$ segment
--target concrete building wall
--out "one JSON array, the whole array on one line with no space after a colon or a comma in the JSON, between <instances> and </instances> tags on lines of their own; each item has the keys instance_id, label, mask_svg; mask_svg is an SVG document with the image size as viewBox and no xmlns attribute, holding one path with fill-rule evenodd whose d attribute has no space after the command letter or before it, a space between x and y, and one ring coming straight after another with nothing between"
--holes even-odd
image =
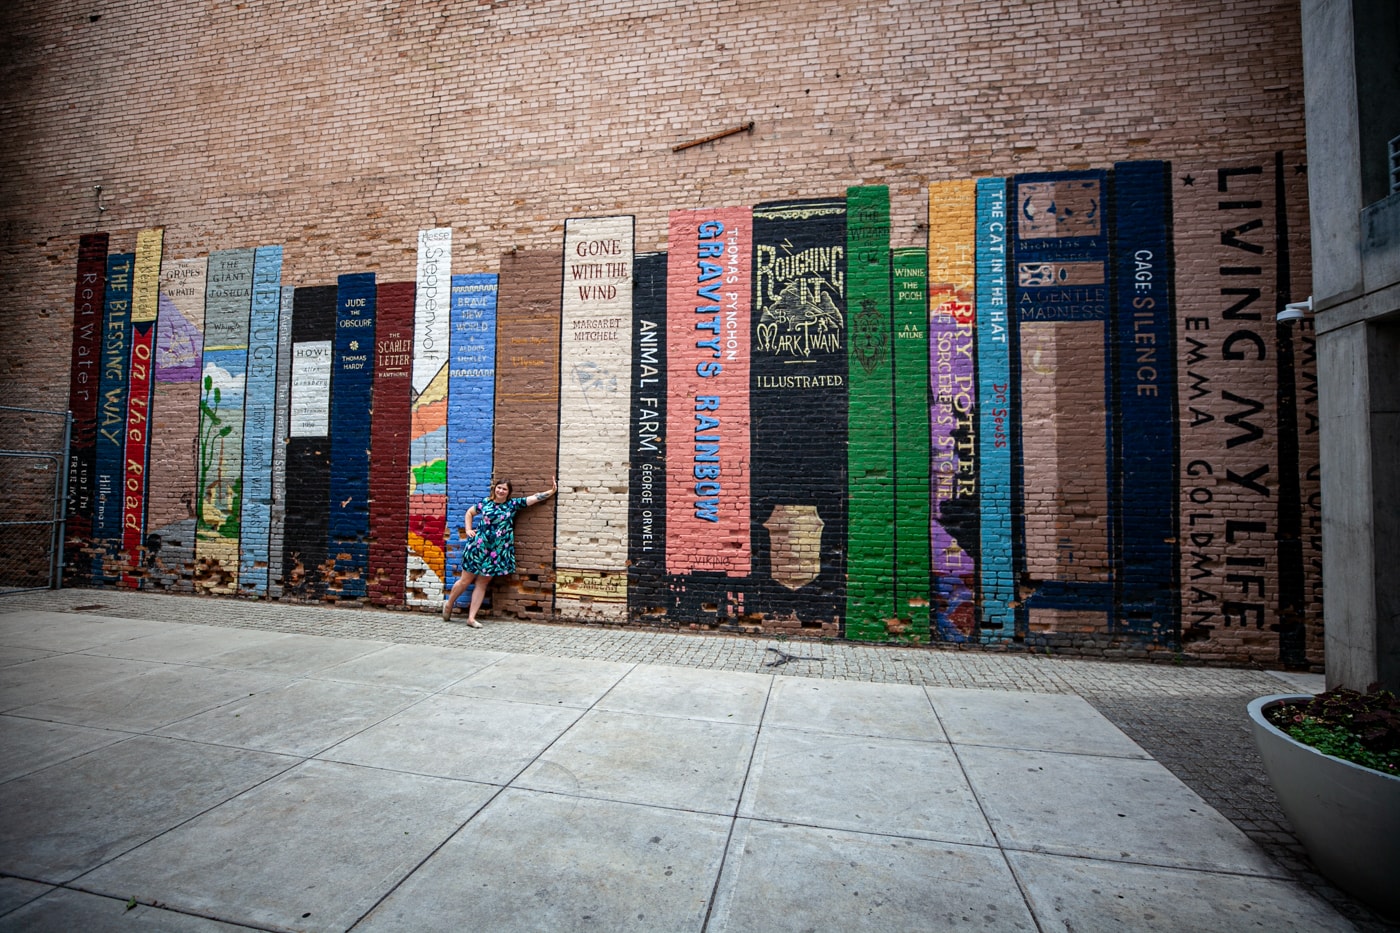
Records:
<instances>
[{"instance_id":1,"label":"concrete building wall","mask_svg":"<svg viewBox=\"0 0 1400 933\"><path fill-rule=\"evenodd\" d=\"M1322 432L1324 576L1328 590L1326 613L1326 671L1329 685L1363 689L1377 683L1400 690L1400 582L1393 570L1400 555L1400 302L1400 193L1386 194L1387 140L1400 136L1400 64L1400 25L1394 4L1369 0L1307 0L1302 4L1307 95L1309 178L1314 254L1313 297L1318 346L1319 414Z\"/></svg>"},{"instance_id":2,"label":"concrete building wall","mask_svg":"<svg viewBox=\"0 0 1400 933\"><path fill-rule=\"evenodd\" d=\"M1308 276L1300 23L1294 3L971 3L677 5L637 0L613 4L487 2L443 9L413 2L280 5L14 3L3 14L7 41L0 313L5 391L36 408L67 406L81 235L105 231L111 255L132 252L138 230L161 228L168 263L281 245L283 285L302 291L368 272L381 283L416 281L420 230L451 228L451 272L498 274L492 466L530 493L560 474L561 498L521 518L520 573L497 587L497 607L517 614L902 639L1308 666L1322 661L1317 556L1304 533L1316 520L1316 419L1305 389L1312 370L1311 333L1279 332L1271 316ZM704 257L677 254L676 217L695 220L686 248L727 248L700 213L754 208L744 263L716 262L720 278L752 275L743 328L719 316L721 363L752 365L724 411L642 413L647 363L676 377L705 363L701 308L662 302L672 342L654 350L641 304L601 313L617 286L606 267L664 251L704 290ZM724 477L748 530L719 548L677 523L677 540L705 559L637 561L645 509L617 407L631 411L631 450L647 423L670 425L662 480L684 478L695 511L724 485L701 458L731 424L753 443ZM870 286L912 249L925 250L926 329L892 326L895 299ZM319 569L271 554L270 592L358 599L360 584L313 585ZM606 218L628 226L627 240L626 256L570 256L569 229ZM407 574L410 599L453 571L420 521ZM321 428L300 421L295 365L287 481L303 499L302 449ZM321 559L330 574L358 573L358 547L393 550L375 527ZM890 346L920 340L929 379L900 380ZM900 521L911 480L929 487L915 509L927 537ZM209 568L170 566L146 582L188 586ZM336 407L323 457L358 415ZM592 447L587 414L596 403L608 450ZM892 547L875 533L893 496ZM933 430L910 430L910 392ZM204 590L232 589L227 560ZM899 558L936 544L922 570ZM927 277L934 267L963 269L952 283ZM334 360L360 351L332 339ZM462 517L448 509L446 542Z\"/></svg>"}]
</instances>

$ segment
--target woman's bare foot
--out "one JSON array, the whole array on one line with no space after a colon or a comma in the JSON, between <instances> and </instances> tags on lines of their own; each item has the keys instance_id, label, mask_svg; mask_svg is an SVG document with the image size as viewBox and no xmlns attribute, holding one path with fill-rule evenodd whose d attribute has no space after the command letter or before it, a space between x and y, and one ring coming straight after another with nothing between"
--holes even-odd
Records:
<instances>
[{"instance_id":1,"label":"woman's bare foot","mask_svg":"<svg viewBox=\"0 0 1400 933\"><path fill-rule=\"evenodd\" d=\"M474 619L468 619L467 622L468 625L473 628L480 628L482 627L480 623Z\"/></svg>"}]
</instances>

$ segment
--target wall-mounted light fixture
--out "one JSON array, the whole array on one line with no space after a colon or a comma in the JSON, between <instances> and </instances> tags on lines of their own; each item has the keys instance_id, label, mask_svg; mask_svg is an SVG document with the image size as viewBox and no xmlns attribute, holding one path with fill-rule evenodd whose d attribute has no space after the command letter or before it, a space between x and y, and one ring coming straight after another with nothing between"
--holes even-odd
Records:
<instances>
[{"instance_id":1,"label":"wall-mounted light fixture","mask_svg":"<svg viewBox=\"0 0 1400 933\"><path fill-rule=\"evenodd\" d=\"M1292 323L1303 319L1305 315L1313 313L1313 299L1310 295L1305 301L1287 303L1282 311L1277 314L1276 320L1280 323Z\"/></svg>"}]
</instances>

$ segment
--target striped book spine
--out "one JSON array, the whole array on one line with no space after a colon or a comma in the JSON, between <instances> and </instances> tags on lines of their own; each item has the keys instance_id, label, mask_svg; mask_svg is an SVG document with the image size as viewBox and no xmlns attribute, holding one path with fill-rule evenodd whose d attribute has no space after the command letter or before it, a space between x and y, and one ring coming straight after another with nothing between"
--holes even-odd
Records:
<instances>
[{"instance_id":1,"label":"striped book spine","mask_svg":"<svg viewBox=\"0 0 1400 933\"><path fill-rule=\"evenodd\" d=\"M928 294L928 251L924 248L900 248L892 251L891 266L893 330L894 432L896 505L894 523L896 566L896 610L906 638L925 643L930 637L930 531L931 527L929 458L923 454L930 448L930 421L929 416L930 372Z\"/></svg>"},{"instance_id":2,"label":"striped book spine","mask_svg":"<svg viewBox=\"0 0 1400 933\"><path fill-rule=\"evenodd\" d=\"M73 338L71 354L69 406L73 419L71 428L65 552L68 574L85 581L91 577L91 566L80 555L92 534L95 493L94 484L97 424L103 341L103 314L106 263L109 235L105 233L84 234L79 241L74 294Z\"/></svg>"},{"instance_id":3,"label":"striped book spine","mask_svg":"<svg viewBox=\"0 0 1400 933\"><path fill-rule=\"evenodd\" d=\"M1242 651L1261 663L1281 663L1283 653L1282 620L1276 616L1281 592L1279 358L1277 315L1281 288L1288 280L1280 274L1280 224L1288 215L1280 203L1279 165L1272 154L1175 165L1172 204L1173 249L1177 268L1192 272L1176 279L1178 368L1179 461L1177 468L1181 538L1180 589L1182 638L1204 657L1227 651L1237 659Z\"/></svg>"},{"instance_id":4,"label":"striped book spine","mask_svg":"<svg viewBox=\"0 0 1400 933\"><path fill-rule=\"evenodd\" d=\"M277 352L277 370L271 488L272 500L269 515L269 580L268 593L273 598L280 598L284 591L284 560L287 506L287 491L286 476L288 451L290 444L290 421L293 317L296 288L282 285L280 292L280 305Z\"/></svg>"},{"instance_id":5,"label":"striped book spine","mask_svg":"<svg viewBox=\"0 0 1400 933\"><path fill-rule=\"evenodd\" d=\"M327 582L327 594L344 600L365 597L368 576L370 451L372 443L372 404L376 318L376 286L374 273L354 273L338 276L336 326L331 379L331 458L330 509L327 545L334 572Z\"/></svg>"},{"instance_id":6,"label":"striped book spine","mask_svg":"<svg viewBox=\"0 0 1400 933\"><path fill-rule=\"evenodd\" d=\"M566 219L561 300L559 441L558 462L560 493L555 512L556 564L555 607L576 617L618 622L625 619L629 521L627 493L630 421L628 399L631 370L631 335L634 219L630 216Z\"/></svg>"},{"instance_id":7,"label":"striped book spine","mask_svg":"<svg viewBox=\"0 0 1400 933\"><path fill-rule=\"evenodd\" d=\"M207 286L207 257L162 262L153 379L149 460L154 465L148 476L146 544L151 562L146 574L162 587L190 591L194 569L198 458L196 452L200 417L199 406L204 338L205 297Z\"/></svg>"},{"instance_id":8,"label":"striped book spine","mask_svg":"<svg viewBox=\"0 0 1400 933\"><path fill-rule=\"evenodd\" d=\"M1173 271L1168 221L1170 167L1162 161L1117 163L1114 168L1113 246L1115 258L1114 338L1118 419L1115 498L1118 502L1115 608L1110 631L1128 631L1166 645L1180 645L1179 618L1176 489L1177 432L1176 425L1174 319L1171 290Z\"/></svg>"},{"instance_id":9,"label":"striped book spine","mask_svg":"<svg viewBox=\"0 0 1400 933\"><path fill-rule=\"evenodd\" d=\"M636 280L633 294L629 506L630 519L628 601L629 616L637 617L666 609L665 585L667 460L665 447L668 385L667 253L647 253L636 256Z\"/></svg>"},{"instance_id":10,"label":"striped book spine","mask_svg":"<svg viewBox=\"0 0 1400 933\"><path fill-rule=\"evenodd\" d=\"M408 508L409 512L406 563L406 604L439 609L444 598L447 494L447 422L450 346L451 264L451 228L437 228L418 231L414 324Z\"/></svg>"},{"instance_id":11,"label":"striped book spine","mask_svg":"<svg viewBox=\"0 0 1400 933\"><path fill-rule=\"evenodd\" d=\"M1322 581L1306 572L1304 521L1308 498L1320 503L1320 476L1308 477L1303 464L1317 466L1316 438L1308 439L1302 432L1298 362L1309 328L1295 328L1285 322L1276 322L1277 359L1277 418L1279 474L1278 492L1279 581L1276 607L1279 632L1279 662L1290 667L1305 664L1309 657L1307 611L1309 583L1316 588ZM1290 173L1285 170L1285 152L1275 151L1272 159L1275 211L1275 271L1278 308L1303 294L1311 294L1310 279L1293 268L1296 263L1306 266L1307 247L1296 257L1291 242L1294 236L1308 235L1304 185L1289 190ZM1313 657L1321 657L1322 644L1315 625ZM1320 531L1320 511L1314 513ZM1302 228L1293 233L1294 224ZM1315 611L1321 608L1314 600Z\"/></svg>"},{"instance_id":12,"label":"striped book spine","mask_svg":"<svg viewBox=\"0 0 1400 933\"><path fill-rule=\"evenodd\" d=\"M834 631L845 618L847 492L847 374L846 205L843 198L767 203L754 207L754 320L751 371L753 558L758 587L757 604L748 609L765 615L794 617L804 627Z\"/></svg>"},{"instance_id":13,"label":"striped book spine","mask_svg":"<svg viewBox=\"0 0 1400 933\"><path fill-rule=\"evenodd\" d=\"M1287 665L1306 662L1317 663L1325 654L1323 627L1315 622L1323 618L1324 582L1322 578L1320 439L1319 433L1317 355L1315 321L1311 316L1294 323L1279 341L1286 337L1293 363L1293 396L1296 400L1291 415L1284 414L1285 373L1280 373L1280 431L1297 433L1297 538L1296 550L1282 558L1282 576L1296 575L1296 588L1280 594L1280 659ZM1275 152L1275 181L1279 252L1276 261L1280 274L1279 306L1312 295L1309 213L1307 199L1306 153L1301 151ZM1280 513L1280 536L1286 541L1292 522ZM1281 444L1280 463L1287 463L1282 452L1285 444Z\"/></svg>"},{"instance_id":14,"label":"striped book spine","mask_svg":"<svg viewBox=\"0 0 1400 933\"><path fill-rule=\"evenodd\" d=\"M396 606L404 603L407 563L404 545L408 532L408 474L412 417L412 377L415 315L415 286L414 282L379 283L376 298L376 333L374 349L373 414L373 457L370 464L369 542L369 597L375 604Z\"/></svg>"},{"instance_id":15,"label":"striped book spine","mask_svg":"<svg viewBox=\"0 0 1400 933\"><path fill-rule=\"evenodd\" d=\"M1008 643L1015 635L1016 578L1012 508L1013 495L1012 442L1013 393L1012 388L1012 333L1009 309L1009 233L1007 182L1002 178L985 178L976 181L976 287L977 353L979 461L979 575L981 608L979 640L989 643Z\"/></svg>"},{"instance_id":16,"label":"striped book spine","mask_svg":"<svg viewBox=\"0 0 1400 933\"><path fill-rule=\"evenodd\" d=\"M941 641L961 642L973 637L976 618L977 571L980 542L977 456L977 407L976 182L970 180L936 183L929 188L928 300L930 407L930 474L932 482L931 550L936 610L935 636Z\"/></svg>"},{"instance_id":17,"label":"striped book spine","mask_svg":"<svg viewBox=\"0 0 1400 933\"><path fill-rule=\"evenodd\" d=\"M218 593L236 593L241 519L242 449L249 318L255 253L250 248L214 252L209 258L205 313L205 333L198 441L198 502L195 587Z\"/></svg>"},{"instance_id":18,"label":"striped book spine","mask_svg":"<svg viewBox=\"0 0 1400 933\"><path fill-rule=\"evenodd\" d=\"M163 234L163 228L148 228L138 232L133 278L131 355L129 366L129 387L126 421L126 440L123 500L123 563L127 570L121 581L123 586L136 588L147 562L144 546L151 396Z\"/></svg>"},{"instance_id":19,"label":"striped book spine","mask_svg":"<svg viewBox=\"0 0 1400 933\"><path fill-rule=\"evenodd\" d=\"M294 297L286 474L286 526L283 556L283 591L302 598L319 599L325 592L330 499L330 420L331 378L336 317L336 285L296 288Z\"/></svg>"},{"instance_id":20,"label":"striped book spine","mask_svg":"<svg viewBox=\"0 0 1400 933\"><path fill-rule=\"evenodd\" d=\"M281 246L265 246L255 251L249 326L249 341L244 420L239 576L238 587L242 595L267 596L269 583L273 455L274 445L277 362L283 250Z\"/></svg>"},{"instance_id":21,"label":"striped book spine","mask_svg":"<svg viewBox=\"0 0 1400 933\"><path fill-rule=\"evenodd\" d=\"M499 282L493 463L495 476L511 479L520 494L537 491L550 483L559 449L558 428L560 323L560 291L563 257L559 251L515 251L501 256ZM494 609L528 618L543 618L552 610L554 586L554 512L558 497L516 515L517 574L493 585ZM463 520L459 509L449 514L450 523ZM478 500L490 491L484 488L475 493Z\"/></svg>"},{"instance_id":22,"label":"striped book spine","mask_svg":"<svg viewBox=\"0 0 1400 933\"><path fill-rule=\"evenodd\" d=\"M752 211L744 207L671 212L668 232L666 344L668 368L665 435L672 441L666 461L666 569L671 578L672 609L694 619L735 618L745 613L745 592L752 569L752 529L750 496L752 296Z\"/></svg>"},{"instance_id":23,"label":"striped book spine","mask_svg":"<svg viewBox=\"0 0 1400 933\"><path fill-rule=\"evenodd\" d=\"M895 507L893 327L890 287L889 190L884 186L849 187L846 197L847 297L849 342L847 368L849 402L847 466L849 505L847 532L847 638L859 640L883 640L904 635L895 604Z\"/></svg>"},{"instance_id":24,"label":"striped book spine","mask_svg":"<svg viewBox=\"0 0 1400 933\"><path fill-rule=\"evenodd\" d=\"M106 265L101 370L96 428L93 535L93 580L98 583L113 582L116 570L114 559L121 542L122 503L121 490L124 479L125 434L131 338L132 331L131 312L132 279L135 257L133 253L109 254Z\"/></svg>"},{"instance_id":25,"label":"striped book spine","mask_svg":"<svg viewBox=\"0 0 1400 933\"><path fill-rule=\"evenodd\" d=\"M1113 604L1112 529L1116 519L1110 472L1114 444L1110 406L1112 375L1108 326L1111 306L1107 210L1109 190L1105 171L1024 174L1013 179L1013 319L1019 345L1019 493L1017 513L1022 516L1025 582L1035 588L1022 609L1028 634L1097 631L1105 628Z\"/></svg>"},{"instance_id":26,"label":"striped book spine","mask_svg":"<svg viewBox=\"0 0 1400 933\"><path fill-rule=\"evenodd\" d=\"M499 283L496 274L455 274L451 281L450 308L450 387L448 395L445 492L448 534L448 560L444 585L449 590L460 574L466 510L490 494L494 465L493 441L497 379L497 303ZM460 601L465 606L469 600L465 593Z\"/></svg>"}]
</instances>

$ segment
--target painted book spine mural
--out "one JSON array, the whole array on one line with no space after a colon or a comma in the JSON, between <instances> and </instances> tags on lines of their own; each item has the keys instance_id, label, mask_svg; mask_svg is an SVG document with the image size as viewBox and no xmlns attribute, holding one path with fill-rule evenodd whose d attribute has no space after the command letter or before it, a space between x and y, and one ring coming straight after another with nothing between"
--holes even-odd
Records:
<instances>
[{"instance_id":1,"label":"painted book spine mural","mask_svg":"<svg viewBox=\"0 0 1400 933\"><path fill-rule=\"evenodd\" d=\"M932 496L930 535L937 640L948 642L975 640L976 590L980 536L977 453L979 436L977 351L976 182L948 181L929 186L928 288L930 469Z\"/></svg>"},{"instance_id":2,"label":"painted book spine mural","mask_svg":"<svg viewBox=\"0 0 1400 933\"><path fill-rule=\"evenodd\" d=\"M989 178L976 181L976 328L981 337L977 344L979 454L979 565L980 597L979 640L994 643L1009 641L1015 634L1016 578L1012 506L1014 486L1012 465L1013 457L1012 329L1010 319L1008 186L1005 179Z\"/></svg>"},{"instance_id":3,"label":"painted book spine mural","mask_svg":"<svg viewBox=\"0 0 1400 933\"><path fill-rule=\"evenodd\" d=\"M148 494L146 547L149 565L146 571L148 581L190 592L194 565L200 386L203 354L207 257L163 261L160 276L159 312L156 330L149 450Z\"/></svg>"},{"instance_id":4,"label":"painted book spine mural","mask_svg":"<svg viewBox=\"0 0 1400 933\"><path fill-rule=\"evenodd\" d=\"M298 597L316 599L325 592L327 569L331 458L330 435L331 378L336 316L337 286L297 287L294 297L291 374L286 474L286 526L283 563L283 584L286 592Z\"/></svg>"},{"instance_id":5,"label":"painted book spine mural","mask_svg":"<svg viewBox=\"0 0 1400 933\"><path fill-rule=\"evenodd\" d=\"M275 402L271 491L272 499L269 514L269 549L268 594L273 598L280 598L284 590L283 583L287 504L286 472L288 451L290 444L290 420L292 368L292 332L295 292L294 286L282 286L280 292L277 346L277 373Z\"/></svg>"},{"instance_id":6,"label":"painted book spine mural","mask_svg":"<svg viewBox=\"0 0 1400 933\"><path fill-rule=\"evenodd\" d=\"M752 397L752 497L755 575L758 580L758 603L745 608L811 626L844 624L846 567L847 463L847 377L846 206L844 198L771 203L754 207ZM796 444L797 437L822 438L821 444Z\"/></svg>"},{"instance_id":7,"label":"painted book spine mural","mask_svg":"<svg viewBox=\"0 0 1400 933\"><path fill-rule=\"evenodd\" d=\"M1280 658L1287 663L1305 663L1324 654L1324 632L1314 621L1323 618L1322 537L1320 450L1318 414L1318 382L1315 319L1308 315L1278 337L1292 352L1294 379L1292 393L1295 402L1291 423L1298 436L1296 462L1299 475L1297 496L1299 504L1297 570L1293 582L1299 589L1289 594L1290 605L1299 600L1300 609L1290 618L1280 620L1280 625L1291 633L1288 639L1281 638ZM1306 186L1306 158L1304 152L1275 152L1275 187L1284 201L1279 224L1287 229L1280 239L1281 284L1287 284L1286 294L1279 295L1279 304L1303 300L1312 295L1311 235ZM1285 613L1281 600L1280 615ZM1281 451L1280 463L1286 462Z\"/></svg>"},{"instance_id":8,"label":"painted book spine mural","mask_svg":"<svg viewBox=\"0 0 1400 933\"><path fill-rule=\"evenodd\" d=\"M1182 374L1177 386L1180 423L1181 608L1183 641L1202 654L1230 651L1234 655L1273 660L1279 659L1278 634L1271 629L1279 592L1279 448L1277 331L1274 317L1279 306L1279 190L1274 159L1263 159L1174 166L1173 214L1177 268L1193 270L1191 276L1178 278L1176 327Z\"/></svg>"},{"instance_id":9,"label":"painted book spine mural","mask_svg":"<svg viewBox=\"0 0 1400 933\"><path fill-rule=\"evenodd\" d=\"M846 233L848 332L847 378L849 398L848 439L847 610L846 635L851 639L884 640L900 631L895 601L894 498L893 324L890 293L889 192L885 186L848 188Z\"/></svg>"},{"instance_id":10,"label":"painted book spine mural","mask_svg":"<svg viewBox=\"0 0 1400 933\"><path fill-rule=\"evenodd\" d=\"M1301 432L1299 397L1300 373L1298 363L1303 340L1295 340L1293 326L1276 321L1275 332L1278 349L1278 387L1276 399L1279 439L1278 452L1279 474L1279 585L1276 606L1279 636L1279 658L1287 665L1305 664L1307 656L1307 629L1305 615L1308 599L1304 532L1307 504L1305 486L1313 498L1321 498L1317 477L1309 478L1305 468L1316 464L1315 441L1307 444ZM1275 152L1272 177L1275 191L1276 241L1275 268L1278 282L1275 313L1295 298L1295 286L1301 294L1311 294L1310 281L1295 274L1291 225L1301 222L1306 228L1306 215L1300 216L1285 184L1288 177L1284 152Z\"/></svg>"},{"instance_id":11,"label":"painted book spine mural","mask_svg":"<svg viewBox=\"0 0 1400 933\"><path fill-rule=\"evenodd\" d=\"M242 495L242 450L245 388L254 255L253 248L217 251L209 257L205 313L205 340L200 402L197 533L196 538L196 587L212 592L235 593L237 582Z\"/></svg>"},{"instance_id":12,"label":"painted book spine mural","mask_svg":"<svg viewBox=\"0 0 1400 933\"><path fill-rule=\"evenodd\" d=\"M466 511L489 494L494 472L493 438L495 422L497 363L497 311L498 277L493 274L461 274L452 276L450 300L450 389L447 395L445 489L448 534L448 555L444 588L450 590L460 573ZM517 351L531 344L518 344Z\"/></svg>"},{"instance_id":13,"label":"painted book spine mural","mask_svg":"<svg viewBox=\"0 0 1400 933\"><path fill-rule=\"evenodd\" d=\"M630 414L627 402L631 365L631 326L633 279L633 217L571 218L565 224L561 302L559 434L558 466L561 494L556 507L556 609L583 617L618 621L625 618L628 540L628 467Z\"/></svg>"},{"instance_id":14,"label":"painted book spine mural","mask_svg":"<svg viewBox=\"0 0 1400 933\"><path fill-rule=\"evenodd\" d=\"M900 248L890 253L893 329L894 464L896 469L894 531L896 566L896 609L901 629L893 634L922 644L930 638L930 584L932 561L930 546L930 462L924 451L930 450L930 370L928 282L928 250L924 248Z\"/></svg>"},{"instance_id":15,"label":"painted book spine mural","mask_svg":"<svg viewBox=\"0 0 1400 933\"><path fill-rule=\"evenodd\" d=\"M138 572L148 564L143 550L146 510L147 451L150 434L151 395L163 233L162 229L144 229L138 233L133 278L131 355L128 368L129 386L125 428L126 436L124 462L122 537L123 564L128 570L122 577L122 585L135 588L139 583Z\"/></svg>"},{"instance_id":16,"label":"painted book spine mural","mask_svg":"<svg viewBox=\"0 0 1400 933\"><path fill-rule=\"evenodd\" d=\"M109 254L106 265L101 371L96 429L93 535L93 576L96 581L112 582L116 571L115 562L122 535L122 485L124 481L125 434L131 337L132 332L131 311L132 280L135 258L133 253Z\"/></svg>"},{"instance_id":17,"label":"painted book spine mural","mask_svg":"<svg viewBox=\"0 0 1400 933\"><path fill-rule=\"evenodd\" d=\"M408 510L409 516L406 563L406 600L409 605L438 608L447 594L443 587L447 572L445 563L447 491L447 423L450 346L451 267L451 228L434 228L418 232L414 325Z\"/></svg>"},{"instance_id":18,"label":"painted book spine mural","mask_svg":"<svg viewBox=\"0 0 1400 933\"><path fill-rule=\"evenodd\" d=\"M630 615L665 612L667 518L666 497L666 459L668 370L667 253L647 253L636 256L631 338L632 342L630 464L629 488L630 506L628 609Z\"/></svg>"},{"instance_id":19,"label":"painted book spine mural","mask_svg":"<svg viewBox=\"0 0 1400 933\"><path fill-rule=\"evenodd\" d=\"M1112 440L1109 393L1112 381L1109 360L1110 279L1108 274L1107 173L1100 171L1022 175L1013 179L1013 317L1020 354L1018 494L1014 507L1022 519L1024 585L1029 588L1021 615L1029 632L1091 632L1104 627L1112 600L1112 529L1115 519L1109 475Z\"/></svg>"},{"instance_id":20,"label":"painted book spine mural","mask_svg":"<svg viewBox=\"0 0 1400 933\"><path fill-rule=\"evenodd\" d=\"M1165 645L1179 641L1177 585L1176 465L1174 309L1171 288L1173 269L1168 225L1170 168L1163 162L1118 163L1114 169L1113 242L1115 259L1114 328L1117 440L1114 475L1118 522L1114 530L1117 573L1110 630L1126 630Z\"/></svg>"},{"instance_id":21,"label":"painted book spine mural","mask_svg":"<svg viewBox=\"0 0 1400 933\"><path fill-rule=\"evenodd\" d=\"M511 252L500 258L493 463L495 476L512 479L516 490L522 494L546 488L552 477L559 451L560 329L560 288L564 258L558 250ZM558 497L516 514L517 575L492 585L495 608L525 617L546 616L553 609L554 573L554 512ZM449 514L449 521L461 522L461 514ZM476 492L478 499L488 491Z\"/></svg>"},{"instance_id":22,"label":"painted book spine mural","mask_svg":"<svg viewBox=\"0 0 1400 933\"><path fill-rule=\"evenodd\" d=\"M412 417L412 357L415 319L414 282L379 283L376 298L376 335L374 345L373 422L373 455L369 467L369 576L368 593L371 601L383 605L401 605L405 599L406 555L404 544L408 534L408 474Z\"/></svg>"},{"instance_id":23,"label":"painted book spine mural","mask_svg":"<svg viewBox=\"0 0 1400 933\"><path fill-rule=\"evenodd\" d=\"M336 324L331 377L331 451L330 508L327 545L333 573L327 581L327 595L344 598L365 597L368 573L369 485L376 318L376 286L374 273L357 273L338 276Z\"/></svg>"},{"instance_id":24,"label":"painted book spine mural","mask_svg":"<svg viewBox=\"0 0 1400 933\"><path fill-rule=\"evenodd\" d=\"M243 434L242 488L238 590L245 595L266 596L269 584L273 450L274 444L277 362L281 291L282 246L267 246L255 249L252 285Z\"/></svg>"},{"instance_id":25,"label":"painted book spine mural","mask_svg":"<svg viewBox=\"0 0 1400 933\"><path fill-rule=\"evenodd\" d=\"M104 332L103 315L107 254L109 235L105 233L84 234L79 241L73 305L73 334L70 369L69 407L73 420L71 429L65 554L68 566L65 572L82 581L90 578L90 562L85 561L81 553L92 534L95 493L94 481L99 395Z\"/></svg>"},{"instance_id":26,"label":"painted book spine mural","mask_svg":"<svg viewBox=\"0 0 1400 933\"><path fill-rule=\"evenodd\" d=\"M671 212L668 233L666 342L667 356L666 436L671 440L666 461L666 569L671 578L672 610L698 619L737 618L747 611L745 597L752 571L752 519L749 487L751 454L752 262L753 247L752 214L748 208L731 208Z\"/></svg>"},{"instance_id":27,"label":"painted book spine mural","mask_svg":"<svg viewBox=\"0 0 1400 933\"><path fill-rule=\"evenodd\" d=\"M1278 309L1308 288L1306 177L1298 160L1281 152L1186 165L1144 159L1100 169L938 182L927 189L927 243L891 249L899 208L882 185L853 186L840 197L668 213L665 252L635 254L633 217L572 218L563 224L563 251L514 250L499 257L500 274L450 275L451 229L420 230L416 281L376 286L374 273L340 276L338 285L282 289L281 248L218 251L206 259L169 259L157 228L140 232L135 253L111 255L99 234L79 240L70 385L74 413L70 547L84 551L74 576L166 589L438 608L460 557L464 514L500 476L526 496L561 478L561 497L517 516L517 570L492 582L487 608L498 617L645 622L886 641L1004 644L1088 654L1111 652L1312 666L1323 656L1316 348L1310 321L1280 327Z\"/></svg>"}]
</instances>

